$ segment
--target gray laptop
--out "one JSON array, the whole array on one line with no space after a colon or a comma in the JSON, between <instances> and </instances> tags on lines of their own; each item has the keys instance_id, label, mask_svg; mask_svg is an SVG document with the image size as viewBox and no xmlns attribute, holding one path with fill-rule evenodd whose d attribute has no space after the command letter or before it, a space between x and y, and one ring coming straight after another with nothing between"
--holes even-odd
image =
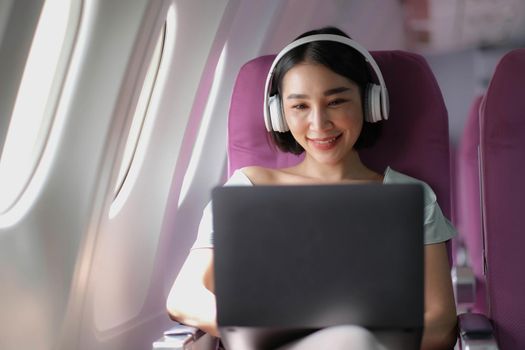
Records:
<instances>
[{"instance_id":1,"label":"gray laptop","mask_svg":"<svg viewBox=\"0 0 525 350\"><path fill-rule=\"evenodd\" d=\"M324 327L345 324L357 324L368 328L391 348L414 349L419 348L423 325L424 296L423 205L423 190L420 184L367 184L361 185L218 187L212 191L215 255L215 287L218 323L223 341L227 346L244 349L269 349Z\"/></svg>"}]
</instances>

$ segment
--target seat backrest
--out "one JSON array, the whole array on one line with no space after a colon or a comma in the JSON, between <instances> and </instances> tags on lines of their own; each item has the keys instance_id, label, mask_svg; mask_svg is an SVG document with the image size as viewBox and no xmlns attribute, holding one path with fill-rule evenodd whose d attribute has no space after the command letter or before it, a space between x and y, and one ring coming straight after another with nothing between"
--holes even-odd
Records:
<instances>
[{"instance_id":1,"label":"seat backrest","mask_svg":"<svg viewBox=\"0 0 525 350\"><path fill-rule=\"evenodd\" d=\"M523 203L525 196L525 101L522 83L525 79L525 49L517 49L506 54L498 63L482 103L480 119L480 147L482 206L483 225L485 244L485 254L487 269L487 283L489 316L493 321L498 341L502 349L525 349L525 343L525 276L523 269L525 258L523 251L525 244Z\"/></svg>"},{"instance_id":2,"label":"seat backrest","mask_svg":"<svg viewBox=\"0 0 525 350\"><path fill-rule=\"evenodd\" d=\"M382 72L390 97L390 117L384 123L381 137L374 146L360 152L363 162L376 171L382 173L387 166L425 181L431 186L436 193L439 203L445 215L450 218L450 165L448 123L448 117L442 95L433 74L424 58L416 54L400 51L380 51L372 53ZM251 165L257 165L275 168L291 166L298 163L302 158L288 153L281 152L272 146L264 125L263 110L264 82L275 55L258 57L245 64L240 70L233 90L228 123L228 171L230 176L236 169Z\"/></svg>"},{"instance_id":3,"label":"seat backrest","mask_svg":"<svg viewBox=\"0 0 525 350\"><path fill-rule=\"evenodd\" d=\"M473 101L460 141L457 153L456 180L456 213L455 224L465 245L469 265L473 270L476 280L476 298L472 311L486 313L486 300L483 266L483 239L481 225L480 181L479 146L479 111L483 95L479 95Z\"/></svg>"}]
</instances>

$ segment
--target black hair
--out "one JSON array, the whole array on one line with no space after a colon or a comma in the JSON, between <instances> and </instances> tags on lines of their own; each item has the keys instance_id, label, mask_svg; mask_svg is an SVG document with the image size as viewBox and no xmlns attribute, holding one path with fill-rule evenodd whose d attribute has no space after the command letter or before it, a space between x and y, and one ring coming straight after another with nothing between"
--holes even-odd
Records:
<instances>
[{"instance_id":1,"label":"black hair","mask_svg":"<svg viewBox=\"0 0 525 350\"><path fill-rule=\"evenodd\" d=\"M366 89L368 84L372 82L372 78L369 67L361 53L346 44L328 41L314 41L297 47L289 51L280 59L275 68L270 86L269 96L277 95L282 96L282 82L285 75L288 71L299 63L310 62L323 65L332 71L349 79L358 85L360 93L364 116L366 112ZM371 123L364 120L361 132L354 146L356 150L372 146L379 136L382 122ZM271 138L280 150L296 154L300 154L304 152L303 148L294 138L290 131L284 132L270 131ZM345 33L336 27L326 27L319 29L305 32L294 40L317 34L333 34L351 38Z\"/></svg>"}]
</instances>

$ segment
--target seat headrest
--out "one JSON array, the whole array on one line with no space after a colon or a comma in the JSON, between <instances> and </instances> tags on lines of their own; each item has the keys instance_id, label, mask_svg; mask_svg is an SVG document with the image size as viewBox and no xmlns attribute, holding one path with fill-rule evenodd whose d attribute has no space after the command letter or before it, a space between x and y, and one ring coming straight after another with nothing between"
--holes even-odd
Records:
<instances>
[{"instance_id":1,"label":"seat headrest","mask_svg":"<svg viewBox=\"0 0 525 350\"><path fill-rule=\"evenodd\" d=\"M419 55L402 51L377 51L372 53L382 72L390 97L390 113L389 120L383 122L382 136L373 147L360 151L363 162L376 171L383 172L386 166L426 181L434 190L438 196L440 204L445 214L449 216L450 200L448 117L442 95L432 72L424 58ZM275 56L269 55L256 58L245 64L240 70L234 88L231 101L228 124L228 171L230 176L236 169L251 165L257 165L274 168L287 167L298 163L303 157L278 151L273 145L265 128L263 114L264 83L271 64Z\"/></svg>"}]
</instances>

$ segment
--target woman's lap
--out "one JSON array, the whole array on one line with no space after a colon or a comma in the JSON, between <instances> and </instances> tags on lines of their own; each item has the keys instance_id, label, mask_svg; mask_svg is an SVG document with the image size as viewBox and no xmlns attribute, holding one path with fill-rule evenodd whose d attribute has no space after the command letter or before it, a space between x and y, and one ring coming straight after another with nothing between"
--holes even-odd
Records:
<instances>
[{"instance_id":1,"label":"woman's lap","mask_svg":"<svg viewBox=\"0 0 525 350\"><path fill-rule=\"evenodd\" d=\"M371 332L364 328L358 326L346 325L341 326L336 326L320 330L305 337L279 347L278 350L315 350L328 348L332 349L359 350L387 350L377 340Z\"/></svg>"}]
</instances>

